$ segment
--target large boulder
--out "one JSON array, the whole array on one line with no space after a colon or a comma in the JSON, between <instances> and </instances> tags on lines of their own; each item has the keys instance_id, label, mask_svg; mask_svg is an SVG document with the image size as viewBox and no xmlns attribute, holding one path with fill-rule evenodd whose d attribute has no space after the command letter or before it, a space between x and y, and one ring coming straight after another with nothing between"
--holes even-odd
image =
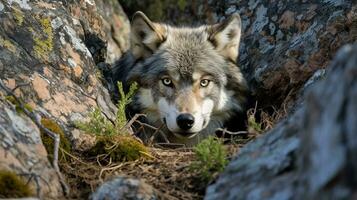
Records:
<instances>
[{"instance_id":1,"label":"large boulder","mask_svg":"<svg viewBox=\"0 0 357 200\"><path fill-rule=\"evenodd\" d=\"M356 172L357 160L357 144L356 140L357 134L357 45L350 45L342 48L330 66L326 78L310 88L300 109L294 114L279 124L272 130L256 140L245 146L220 176L215 184L208 187L205 198L206 200L215 199L283 199L349 199L356 196L355 184L357 180Z\"/></svg>"},{"instance_id":2,"label":"large boulder","mask_svg":"<svg viewBox=\"0 0 357 200\"><path fill-rule=\"evenodd\" d=\"M104 62L110 63L119 58L128 47L129 27L128 20L117 1L97 1L91 0L69 1L65 0L53 1L41 0L33 1L23 0L19 1L7 0L0 0L0 78L8 88L13 89L14 94L41 116L54 121L58 123L64 131L67 137L72 139L75 144L80 144L82 137L80 132L74 128L73 123L79 120L85 120L91 110L95 107L100 107L104 114L111 119L115 118L116 107L112 103L107 90L100 81L100 74L96 66L97 63ZM42 146L37 128L25 117L15 113L6 99L8 94L0 88L0 120L0 152L1 162L0 169L12 169L19 173L31 173L35 176L45 178L38 181L44 192L41 191L41 197L45 199L58 197L63 195L57 178L46 159L46 153ZM50 194L45 193L48 184L52 190Z\"/></svg>"}]
</instances>

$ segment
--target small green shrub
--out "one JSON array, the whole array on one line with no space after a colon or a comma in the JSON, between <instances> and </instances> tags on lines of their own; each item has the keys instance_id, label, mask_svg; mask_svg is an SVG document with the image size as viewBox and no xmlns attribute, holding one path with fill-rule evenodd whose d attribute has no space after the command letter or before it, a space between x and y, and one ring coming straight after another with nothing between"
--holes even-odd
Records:
<instances>
[{"instance_id":1,"label":"small green shrub","mask_svg":"<svg viewBox=\"0 0 357 200\"><path fill-rule=\"evenodd\" d=\"M118 110L116 114L116 119L113 123L103 116L99 108L96 108L89 116L89 121L84 123L80 122L77 122L76 125L78 128L88 133L95 134L96 136L96 144L86 153L90 156L104 155L105 160L108 158L114 162L119 161L130 161L135 160L139 158L143 155L149 155L147 148L133 137L127 134L127 130L123 130L123 128L127 123L125 111L126 106L133 100L131 100L137 89L137 84L135 83L131 85L127 94L124 92L122 83L118 82L118 86L119 94L121 98L117 105Z\"/></svg>"},{"instance_id":2,"label":"small green shrub","mask_svg":"<svg viewBox=\"0 0 357 200\"><path fill-rule=\"evenodd\" d=\"M34 193L31 187L17 175L13 172L5 170L0 170L0 198L17 198L33 196Z\"/></svg>"},{"instance_id":3,"label":"small green shrub","mask_svg":"<svg viewBox=\"0 0 357 200\"><path fill-rule=\"evenodd\" d=\"M204 140L195 147L194 150L197 160L192 163L190 167L194 171L198 172L202 180L207 181L211 181L218 172L222 172L227 163L228 163L226 151L221 141L216 139L215 137L209 137Z\"/></svg>"},{"instance_id":4,"label":"small green shrub","mask_svg":"<svg viewBox=\"0 0 357 200\"><path fill-rule=\"evenodd\" d=\"M137 84L135 83L131 85L128 93L126 95L124 92L122 83L118 82L118 88L121 99L117 105L118 110L117 110L115 122L113 123L104 116L102 114L100 108L95 108L95 110L89 114L89 122L76 122L75 125L80 129L88 133L99 135L107 135L109 136L118 134L122 134L121 129L126 125L127 121L125 111L126 106L133 100L131 100L137 89ZM125 129L124 132L125 134Z\"/></svg>"},{"instance_id":5,"label":"small green shrub","mask_svg":"<svg viewBox=\"0 0 357 200\"><path fill-rule=\"evenodd\" d=\"M119 129L125 126L127 122L125 110L127 105L131 103L132 99L132 98L137 90L138 87L136 82L135 82L130 86L129 91L127 94L124 93L123 86L121 82L118 82L117 84L120 96L120 100L117 105L118 110L116 114L116 119L115 124L116 128L120 128Z\"/></svg>"},{"instance_id":6,"label":"small green shrub","mask_svg":"<svg viewBox=\"0 0 357 200\"><path fill-rule=\"evenodd\" d=\"M76 124L74 125L78 126L76 127L86 132L87 133L98 135L112 135L116 132L113 124L107 118L103 116L101 111L99 108L95 108L89 115L89 121L87 122L76 122Z\"/></svg>"}]
</instances>

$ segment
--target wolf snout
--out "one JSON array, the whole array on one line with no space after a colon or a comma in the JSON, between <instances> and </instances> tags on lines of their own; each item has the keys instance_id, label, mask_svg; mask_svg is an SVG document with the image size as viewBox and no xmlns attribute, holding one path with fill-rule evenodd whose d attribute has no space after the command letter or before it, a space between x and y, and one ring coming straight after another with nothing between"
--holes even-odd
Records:
<instances>
[{"instance_id":1,"label":"wolf snout","mask_svg":"<svg viewBox=\"0 0 357 200\"><path fill-rule=\"evenodd\" d=\"M188 113L183 113L185 114L180 114L176 119L177 125L183 130L187 130L191 129L194 125L195 120L193 115L192 115Z\"/></svg>"}]
</instances>

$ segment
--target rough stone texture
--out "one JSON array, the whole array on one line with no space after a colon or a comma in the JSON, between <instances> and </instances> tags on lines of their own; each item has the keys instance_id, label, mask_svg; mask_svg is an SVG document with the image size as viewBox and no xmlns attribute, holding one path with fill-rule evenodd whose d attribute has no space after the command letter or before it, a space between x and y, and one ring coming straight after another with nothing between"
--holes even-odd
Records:
<instances>
[{"instance_id":1,"label":"rough stone texture","mask_svg":"<svg viewBox=\"0 0 357 200\"><path fill-rule=\"evenodd\" d=\"M11 170L25 179L23 180L30 180L31 187L35 189L39 189L39 196L53 199L58 199L58 197L62 196L62 192L58 177L47 158L47 153L42 143L39 130L35 124L28 118L25 115L17 113L13 106L0 97L0 169ZM35 185L38 180L39 186Z\"/></svg>"},{"instance_id":2,"label":"rough stone texture","mask_svg":"<svg viewBox=\"0 0 357 200\"><path fill-rule=\"evenodd\" d=\"M155 0L149 1L157 6L143 6L141 1L131 1L125 6L131 12L136 9L129 5L141 7L148 13L150 17L156 18L156 12L150 11L164 5L165 10L161 14L160 20L170 20L175 24L185 22L189 24L198 22L205 23L214 23L236 12L240 13L242 20L243 32L238 63L242 69L251 86L252 92L262 106L269 106L273 105L278 107L283 103L290 105L296 98L304 84L317 70L324 69L329 63L335 53L342 45L356 41L357 37L357 6L354 0L335 0L285 1L281 0L271 1L256 0L238 1L209 1L205 0L185 1L173 1L167 5ZM184 2L184 9L177 9L179 2Z\"/></svg>"},{"instance_id":3,"label":"rough stone texture","mask_svg":"<svg viewBox=\"0 0 357 200\"><path fill-rule=\"evenodd\" d=\"M109 119L114 119L116 110L105 87L101 84L100 77L96 64L102 62L111 62L119 57L128 47L128 20L117 1L104 1L84 0L74 1L60 0L56 1L44 0L28 1L0 0L0 78L11 89L19 86L14 93L25 102L33 107L36 113L42 116L56 120L65 131L66 135L73 140L74 144L82 144L83 134L74 129L73 122L80 120L84 120L92 109L98 105ZM33 141L24 137L19 139L9 129L7 133L0 130L0 153L2 157L8 155L7 159L1 159L1 168L10 168L14 165L19 165L17 171L28 172L34 169L34 173L41 172L41 176L46 177L52 176L48 163L40 159L47 157L38 137ZM16 114L9 111L1 114L6 119ZM59 186L55 179L49 181L51 188ZM22 153L28 148L30 155L22 157L18 152ZM27 131L22 123L13 127ZM50 195L62 195L58 188ZM35 137L38 132L37 130L30 133L29 137ZM9 105L1 104L3 110L9 110ZM4 122L6 126L16 122L10 121ZM44 181L40 181L41 187L47 187ZM38 167L44 167L44 171L36 171ZM9 147L11 152L14 151L14 155L7 153ZM21 143L13 142L20 139ZM9 145L7 141L14 141ZM37 144L32 148L30 144ZM45 193L44 199L48 198ZM0 90L4 96L4 91Z\"/></svg>"},{"instance_id":4,"label":"rough stone texture","mask_svg":"<svg viewBox=\"0 0 357 200\"><path fill-rule=\"evenodd\" d=\"M342 48L330 66L326 78L312 86L306 94L305 99L300 109L293 115L279 124L267 134L244 147L219 178L216 183L208 187L205 199L248 199L252 200L259 199L279 199L283 200L294 199L352 199L356 198L357 141L356 143L357 127L357 45Z\"/></svg>"},{"instance_id":5,"label":"rough stone texture","mask_svg":"<svg viewBox=\"0 0 357 200\"><path fill-rule=\"evenodd\" d=\"M158 199L154 189L152 187L141 180L123 177L116 177L116 178L101 185L91 197L91 200L120 200L124 199L129 200L154 200Z\"/></svg>"}]
</instances>

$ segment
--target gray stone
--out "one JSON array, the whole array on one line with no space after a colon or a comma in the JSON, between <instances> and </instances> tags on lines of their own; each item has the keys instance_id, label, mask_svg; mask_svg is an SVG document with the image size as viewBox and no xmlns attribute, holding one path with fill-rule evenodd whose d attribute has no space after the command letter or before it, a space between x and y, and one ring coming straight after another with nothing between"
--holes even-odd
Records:
<instances>
[{"instance_id":1,"label":"gray stone","mask_svg":"<svg viewBox=\"0 0 357 200\"><path fill-rule=\"evenodd\" d=\"M207 188L205 200L218 199L279 199L283 200L290 199L351 199L355 193L355 184L357 180L356 172L357 160L357 144L356 140L357 134L357 45L342 47L330 66L326 78L313 85L310 91L305 95L305 99L301 106L292 116L278 124L275 128L263 136L245 146L220 176L216 182Z\"/></svg>"},{"instance_id":2,"label":"gray stone","mask_svg":"<svg viewBox=\"0 0 357 200\"><path fill-rule=\"evenodd\" d=\"M122 199L129 200L154 200L158 199L154 189L143 181L142 180L123 177L117 177L112 180L104 183L93 193L90 199L93 200L124 200Z\"/></svg>"}]
</instances>

